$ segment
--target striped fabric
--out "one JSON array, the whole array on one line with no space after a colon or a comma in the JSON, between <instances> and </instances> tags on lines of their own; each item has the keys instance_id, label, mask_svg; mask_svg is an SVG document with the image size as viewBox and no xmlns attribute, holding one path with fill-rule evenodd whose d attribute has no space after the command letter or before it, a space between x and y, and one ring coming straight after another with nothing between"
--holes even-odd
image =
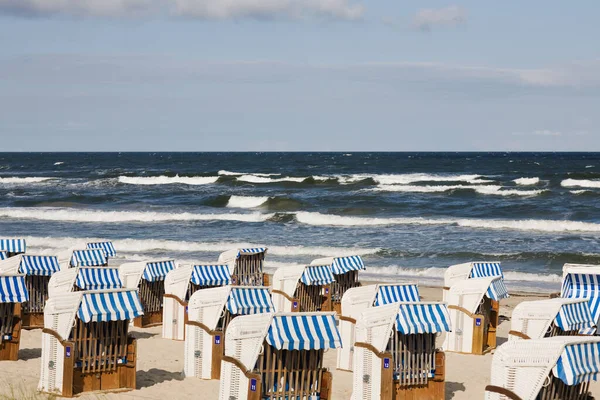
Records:
<instances>
[{"instance_id":1,"label":"striped fabric","mask_svg":"<svg viewBox=\"0 0 600 400\"><path fill-rule=\"evenodd\" d=\"M506 287L502 278L499 278L492 281L486 292L486 296L495 301L498 301L509 297L508 291Z\"/></svg>"},{"instance_id":2,"label":"striped fabric","mask_svg":"<svg viewBox=\"0 0 600 400\"><path fill-rule=\"evenodd\" d=\"M5 251L9 253L25 253L26 249L26 244L25 239L0 239L0 250Z\"/></svg>"},{"instance_id":3,"label":"striped fabric","mask_svg":"<svg viewBox=\"0 0 600 400\"><path fill-rule=\"evenodd\" d=\"M300 279L301 282L307 285L327 285L335 281L330 264L322 266L306 266L302 275Z\"/></svg>"},{"instance_id":4,"label":"striped fabric","mask_svg":"<svg viewBox=\"0 0 600 400\"><path fill-rule=\"evenodd\" d=\"M596 324L592 316L588 303L584 302L579 303L563 304L554 321L556 325L564 331L574 331L591 328L594 328Z\"/></svg>"},{"instance_id":5,"label":"striped fabric","mask_svg":"<svg viewBox=\"0 0 600 400\"><path fill-rule=\"evenodd\" d=\"M416 302L420 301L420 297L417 285L415 283L410 285L379 285L378 292L375 301L375 306L384 305L397 302Z\"/></svg>"},{"instance_id":6,"label":"striped fabric","mask_svg":"<svg viewBox=\"0 0 600 400\"><path fill-rule=\"evenodd\" d=\"M359 256L349 256L347 257L342 257L334 258L332 268L333 274L338 275L343 274L350 271L357 270L364 270L365 268L362 258Z\"/></svg>"},{"instance_id":7,"label":"striped fabric","mask_svg":"<svg viewBox=\"0 0 600 400\"><path fill-rule=\"evenodd\" d=\"M337 348L341 347L341 340L334 315L330 314L313 313L315 314L278 315L274 315L266 337L267 343L279 350L305 350L318 349Z\"/></svg>"},{"instance_id":8,"label":"striped fabric","mask_svg":"<svg viewBox=\"0 0 600 400\"><path fill-rule=\"evenodd\" d=\"M585 381L596 380L600 371L600 342L592 342L588 343L579 343L566 346L553 369L553 374L560 379L566 384L571 386Z\"/></svg>"},{"instance_id":9,"label":"striped fabric","mask_svg":"<svg viewBox=\"0 0 600 400\"><path fill-rule=\"evenodd\" d=\"M227 285L231 284L231 274L228 265L197 265L192 268L191 282L200 286L210 286Z\"/></svg>"},{"instance_id":10,"label":"striped fabric","mask_svg":"<svg viewBox=\"0 0 600 400\"><path fill-rule=\"evenodd\" d=\"M268 289L264 288L247 288L233 287L226 305L226 309L233 315L243 315L263 313L272 312L276 312Z\"/></svg>"},{"instance_id":11,"label":"striped fabric","mask_svg":"<svg viewBox=\"0 0 600 400\"><path fill-rule=\"evenodd\" d=\"M564 279L561 292L561 297L566 298L577 298L588 299L589 307L591 311L592 317L596 325L600 324L600 275L594 275L579 273L574 274L568 274Z\"/></svg>"},{"instance_id":12,"label":"striped fabric","mask_svg":"<svg viewBox=\"0 0 600 400\"><path fill-rule=\"evenodd\" d=\"M251 255L260 253L264 253L268 250L267 249L266 247L262 247L258 248L246 248L238 249L238 253L237 258L238 258L243 255Z\"/></svg>"},{"instance_id":13,"label":"striped fabric","mask_svg":"<svg viewBox=\"0 0 600 400\"><path fill-rule=\"evenodd\" d=\"M71 260L71 266L75 267L80 266L102 266L107 264L107 258L103 249L89 249L85 250L74 250Z\"/></svg>"},{"instance_id":14,"label":"striped fabric","mask_svg":"<svg viewBox=\"0 0 600 400\"><path fill-rule=\"evenodd\" d=\"M470 273L469 278L475 278L484 277L499 276L504 277L502 271L500 262L487 262L483 263L481 262L476 262L472 264L472 268Z\"/></svg>"},{"instance_id":15,"label":"striped fabric","mask_svg":"<svg viewBox=\"0 0 600 400\"><path fill-rule=\"evenodd\" d=\"M161 281L165 279L166 274L175 268L175 260L168 260L170 261L151 262L147 263L143 274L142 278L149 282Z\"/></svg>"},{"instance_id":16,"label":"striped fabric","mask_svg":"<svg viewBox=\"0 0 600 400\"><path fill-rule=\"evenodd\" d=\"M101 242L87 243L87 248L90 249L102 249L105 253L107 258L108 257L115 257L116 255L116 251L114 247L112 242L108 241L104 242Z\"/></svg>"},{"instance_id":17,"label":"striped fabric","mask_svg":"<svg viewBox=\"0 0 600 400\"><path fill-rule=\"evenodd\" d=\"M122 288L122 283L119 274L119 268L107 268L79 268L76 280L75 285L81 289L86 290L113 289Z\"/></svg>"},{"instance_id":18,"label":"striped fabric","mask_svg":"<svg viewBox=\"0 0 600 400\"><path fill-rule=\"evenodd\" d=\"M25 278L22 274L18 276L0 276L0 303L20 303L28 301L29 297L28 292L26 288L25 282Z\"/></svg>"},{"instance_id":19,"label":"striped fabric","mask_svg":"<svg viewBox=\"0 0 600 400\"><path fill-rule=\"evenodd\" d=\"M39 256L23 255L21 261L20 272L28 275L49 276L60 270L60 266L57 257L53 256Z\"/></svg>"},{"instance_id":20,"label":"striped fabric","mask_svg":"<svg viewBox=\"0 0 600 400\"><path fill-rule=\"evenodd\" d=\"M0 260L4 260L8 258L8 255L6 251L0 251Z\"/></svg>"},{"instance_id":21,"label":"striped fabric","mask_svg":"<svg viewBox=\"0 0 600 400\"><path fill-rule=\"evenodd\" d=\"M84 293L77 315L81 321L85 323L92 322L99 322L125 320L131 319L143 315L143 309L136 290L94 292Z\"/></svg>"},{"instance_id":22,"label":"striped fabric","mask_svg":"<svg viewBox=\"0 0 600 400\"><path fill-rule=\"evenodd\" d=\"M447 306L443 303L434 304L422 303L400 303L399 311L396 320L396 329L403 334L421 334L426 333L449 332L451 329L451 322Z\"/></svg>"}]
</instances>

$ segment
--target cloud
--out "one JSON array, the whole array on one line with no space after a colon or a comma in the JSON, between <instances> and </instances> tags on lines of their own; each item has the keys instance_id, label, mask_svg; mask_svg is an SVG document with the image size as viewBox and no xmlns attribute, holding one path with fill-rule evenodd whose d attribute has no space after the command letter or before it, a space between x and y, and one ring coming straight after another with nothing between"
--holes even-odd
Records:
<instances>
[{"instance_id":1,"label":"cloud","mask_svg":"<svg viewBox=\"0 0 600 400\"><path fill-rule=\"evenodd\" d=\"M466 11L461 7L454 5L452 5L447 7L435 9L423 9L419 10L413 19L413 26L417 29L428 31L436 27L444 26L449 27L453 27L465 23L467 18Z\"/></svg>"},{"instance_id":2,"label":"cloud","mask_svg":"<svg viewBox=\"0 0 600 400\"><path fill-rule=\"evenodd\" d=\"M549 137L573 136L583 136L588 134L588 131L574 131L564 132L555 130L543 129L539 130L535 130L530 132L513 132L513 136L526 136Z\"/></svg>"},{"instance_id":3,"label":"cloud","mask_svg":"<svg viewBox=\"0 0 600 400\"><path fill-rule=\"evenodd\" d=\"M163 15L203 19L301 19L315 17L342 20L356 20L361 18L364 12L364 6L357 4L351 3L352 0L84 0L0 0L0 14L6 14L33 17L37 17L54 15L84 17L127 17L145 15Z\"/></svg>"}]
</instances>

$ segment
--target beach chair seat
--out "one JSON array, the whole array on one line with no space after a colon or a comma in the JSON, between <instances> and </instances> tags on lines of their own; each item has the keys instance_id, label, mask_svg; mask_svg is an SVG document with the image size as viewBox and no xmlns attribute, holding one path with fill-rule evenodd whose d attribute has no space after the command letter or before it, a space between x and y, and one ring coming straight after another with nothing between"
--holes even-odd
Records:
<instances>
[{"instance_id":1,"label":"beach chair seat","mask_svg":"<svg viewBox=\"0 0 600 400\"><path fill-rule=\"evenodd\" d=\"M164 339L179 340L185 340L185 324L187 317L188 301L197 290L228 285L232 284L230 268L227 264L220 264L216 265L209 263L200 263L196 265L184 265L170 271L165 277L164 282L163 311L162 335Z\"/></svg>"},{"instance_id":2,"label":"beach chair seat","mask_svg":"<svg viewBox=\"0 0 600 400\"><path fill-rule=\"evenodd\" d=\"M331 311L332 309L330 285L335 281L330 263L322 265L294 266L278 268L273 275L273 299L276 309L281 312L300 312Z\"/></svg>"},{"instance_id":3,"label":"beach chair seat","mask_svg":"<svg viewBox=\"0 0 600 400\"><path fill-rule=\"evenodd\" d=\"M344 257L333 257L316 259L311 262L311 265L331 265L332 271L335 279L330 288L331 292L332 310L340 314L341 312L341 301L345 292L349 289L360 286L359 275L359 271L365 270L364 262L360 256L348 256Z\"/></svg>"},{"instance_id":4,"label":"beach chair seat","mask_svg":"<svg viewBox=\"0 0 600 400\"><path fill-rule=\"evenodd\" d=\"M25 275L10 274L0 276L0 361L17 361L20 344L22 322L21 319L21 304L29 300L29 297L25 280Z\"/></svg>"},{"instance_id":5,"label":"beach chair seat","mask_svg":"<svg viewBox=\"0 0 600 400\"><path fill-rule=\"evenodd\" d=\"M224 252L219 255L218 260L218 264L225 264L229 265L233 285L254 286L269 286L270 282L266 273L263 273L264 265L264 261L268 248L266 247L257 247L255 248L242 248L232 249Z\"/></svg>"}]
</instances>

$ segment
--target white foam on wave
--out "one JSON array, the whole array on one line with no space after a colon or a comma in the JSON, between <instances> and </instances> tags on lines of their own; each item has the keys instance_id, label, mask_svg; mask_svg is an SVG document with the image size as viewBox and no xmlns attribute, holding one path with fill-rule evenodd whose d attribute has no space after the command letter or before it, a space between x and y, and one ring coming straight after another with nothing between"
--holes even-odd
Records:
<instances>
[{"instance_id":1,"label":"white foam on wave","mask_svg":"<svg viewBox=\"0 0 600 400\"><path fill-rule=\"evenodd\" d=\"M251 248L264 246L264 244L228 242L197 242L156 239L118 239L112 241L119 253L140 253L158 251L187 252L220 252L235 248ZM380 251L380 248L335 247L315 246L268 246L268 254L282 256L342 256L375 254ZM28 247L46 249L63 249L91 242L103 241L107 239L89 237L85 238L65 237L25 237Z\"/></svg>"},{"instance_id":2,"label":"white foam on wave","mask_svg":"<svg viewBox=\"0 0 600 400\"><path fill-rule=\"evenodd\" d=\"M537 177L528 178L524 177L522 177L520 178L512 180L518 185L522 185L526 186L531 185L535 185L539 183L540 179Z\"/></svg>"},{"instance_id":3,"label":"white foam on wave","mask_svg":"<svg viewBox=\"0 0 600 400\"><path fill-rule=\"evenodd\" d=\"M316 212L296 212L296 219L301 223L320 226L354 227L367 226L406 225L444 225L475 228L551 232L573 232L577 231L588 232L600 232L600 224L594 223L576 221L556 220L533 220L535 219L521 220L479 219L455 218L444 218L430 219L418 217L381 218L344 216L327 214L323 214Z\"/></svg>"},{"instance_id":4,"label":"white foam on wave","mask_svg":"<svg viewBox=\"0 0 600 400\"><path fill-rule=\"evenodd\" d=\"M596 188L600 188L600 181L596 180L578 179L566 179L561 182L561 186L566 187L581 187Z\"/></svg>"},{"instance_id":5,"label":"white foam on wave","mask_svg":"<svg viewBox=\"0 0 600 400\"><path fill-rule=\"evenodd\" d=\"M218 177L181 177L177 175L173 177L165 176L138 177L119 176L118 180L120 183L136 185L161 185L176 184L199 185L203 185L215 183L218 179Z\"/></svg>"},{"instance_id":6,"label":"white foam on wave","mask_svg":"<svg viewBox=\"0 0 600 400\"><path fill-rule=\"evenodd\" d=\"M59 162L55 162L54 164L55 166L64 164L64 162L60 161Z\"/></svg>"},{"instance_id":7,"label":"white foam on wave","mask_svg":"<svg viewBox=\"0 0 600 400\"><path fill-rule=\"evenodd\" d=\"M48 181L49 180L56 179L58 178L50 177L0 177L0 184L20 184L39 183Z\"/></svg>"},{"instance_id":8,"label":"white foam on wave","mask_svg":"<svg viewBox=\"0 0 600 400\"><path fill-rule=\"evenodd\" d=\"M581 194L590 193L594 193L593 191L585 189L581 189L583 190L571 190L570 193L577 195Z\"/></svg>"},{"instance_id":9,"label":"white foam on wave","mask_svg":"<svg viewBox=\"0 0 600 400\"><path fill-rule=\"evenodd\" d=\"M408 174L375 174L371 175L363 174L357 174L337 177L341 184L349 184L370 178L383 185L405 185L418 182L464 182L473 184L486 183L491 181L483 178L481 175L471 174L447 175L419 173L410 173Z\"/></svg>"},{"instance_id":10,"label":"white foam on wave","mask_svg":"<svg viewBox=\"0 0 600 400\"><path fill-rule=\"evenodd\" d=\"M265 197L247 196L239 196L233 195L228 199L227 207L238 208L254 208L260 206L269 200L269 197L263 196Z\"/></svg>"},{"instance_id":11,"label":"white foam on wave","mask_svg":"<svg viewBox=\"0 0 600 400\"><path fill-rule=\"evenodd\" d=\"M535 196L544 192L544 190L527 190L505 189L501 186L495 185L429 185L425 186L409 185L379 185L378 187L368 190L379 191L425 193L440 193L455 190L473 190L480 194L488 195L511 196Z\"/></svg>"},{"instance_id":12,"label":"white foam on wave","mask_svg":"<svg viewBox=\"0 0 600 400\"><path fill-rule=\"evenodd\" d=\"M250 213L246 214L229 213L217 214L202 214L183 212L179 213L157 212L117 211L84 210L44 207L38 207L34 208L0 208L0 217L16 219L74 222L92 222L107 223L111 222L115 223L124 222L148 222L191 221L226 221L259 222L265 221L273 216L273 214Z\"/></svg>"},{"instance_id":13,"label":"white foam on wave","mask_svg":"<svg viewBox=\"0 0 600 400\"><path fill-rule=\"evenodd\" d=\"M220 175L232 176L241 175L250 175L266 177L273 176L277 176L282 174L279 173L258 173L254 172L250 174L241 172L235 172L224 170L219 170L218 173Z\"/></svg>"},{"instance_id":14,"label":"white foam on wave","mask_svg":"<svg viewBox=\"0 0 600 400\"><path fill-rule=\"evenodd\" d=\"M238 181L253 183L266 183L287 182L285 181L292 182L302 182L309 177L291 177L275 178L271 178L263 176L259 176L255 174L249 174L247 175L243 175L237 178Z\"/></svg>"}]
</instances>

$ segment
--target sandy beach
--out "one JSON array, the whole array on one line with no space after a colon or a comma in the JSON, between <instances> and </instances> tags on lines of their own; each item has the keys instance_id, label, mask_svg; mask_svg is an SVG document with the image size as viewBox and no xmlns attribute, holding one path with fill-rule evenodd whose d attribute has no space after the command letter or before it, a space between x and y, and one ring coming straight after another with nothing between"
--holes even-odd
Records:
<instances>
[{"instance_id":1,"label":"sandy beach","mask_svg":"<svg viewBox=\"0 0 600 400\"><path fill-rule=\"evenodd\" d=\"M132 333L138 340L138 354L137 391L112 394L90 394L79 396L83 399L154 399L177 398L218 399L219 382L194 379L184 379L181 372L183 368L183 343L162 339L160 326L146 329L133 328ZM40 372L41 330L23 331L19 361L15 362L0 362L0 399L41 399L47 396L35 394ZM446 375L446 399L461 400L483 398L485 385L489 382L492 353L480 356L446 353L447 360ZM336 370L336 351L330 350L325 355L325 366L333 372L333 399L349 399L352 391L352 373ZM509 299L501 301L501 321L498 331L498 343L502 344L507 340L512 310L520 301L540 299L548 297L529 293L513 293ZM441 300L442 292L440 288L420 287L420 292L423 300L429 301ZM591 387L592 393L600 396L600 382L594 382Z\"/></svg>"}]
</instances>

